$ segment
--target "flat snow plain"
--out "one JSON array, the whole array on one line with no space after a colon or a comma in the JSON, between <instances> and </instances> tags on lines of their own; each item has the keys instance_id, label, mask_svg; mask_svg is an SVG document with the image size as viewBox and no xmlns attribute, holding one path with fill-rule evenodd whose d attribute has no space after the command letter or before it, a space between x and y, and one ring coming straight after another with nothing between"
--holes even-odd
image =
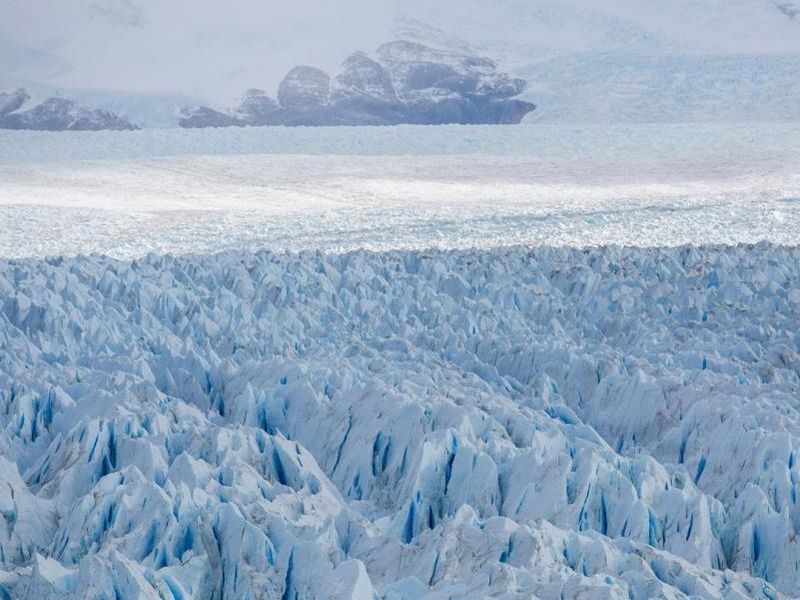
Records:
<instances>
[{"instance_id":1,"label":"flat snow plain","mask_svg":"<svg viewBox=\"0 0 800 600\"><path fill-rule=\"evenodd\" d=\"M663 246L682 244L756 242L796 243L800 222L800 124L572 126L545 124L509 127L271 128L208 130L148 130L125 133L36 133L0 132L0 219L5 226L0 241L0 256L39 256L99 252L124 259L151 252L207 253L227 249L401 249L492 247L520 244L591 245L615 244Z\"/></svg>"},{"instance_id":2,"label":"flat snow plain","mask_svg":"<svg viewBox=\"0 0 800 600\"><path fill-rule=\"evenodd\" d=\"M651 125L624 127L402 128L0 135L0 473L0 598L320 598L360 600L586 598L792 598L800 587L800 215L800 126L788 125L696 126Z\"/></svg>"}]
</instances>

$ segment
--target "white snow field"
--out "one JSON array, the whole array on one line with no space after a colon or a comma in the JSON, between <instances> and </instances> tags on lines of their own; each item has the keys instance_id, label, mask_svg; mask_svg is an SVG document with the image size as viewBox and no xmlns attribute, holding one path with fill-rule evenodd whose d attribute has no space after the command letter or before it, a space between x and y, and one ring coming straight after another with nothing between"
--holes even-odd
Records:
<instances>
[{"instance_id":1,"label":"white snow field","mask_svg":"<svg viewBox=\"0 0 800 600\"><path fill-rule=\"evenodd\" d=\"M0 135L0 599L329 599L333 600L797 598L800 587L800 147L800 124L263 129Z\"/></svg>"},{"instance_id":2,"label":"white snow field","mask_svg":"<svg viewBox=\"0 0 800 600\"><path fill-rule=\"evenodd\" d=\"M754 242L797 243L800 220L800 124L729 125L561 125L323 128L257 128L210 130L149 130L130 132L0 132L0 220L4 225L0 243L0 256L40 256L98 252L121 258L140 257L150 251L210 253L225 249L322 249L327 250L497 247L518 244L594 245L611 244L665 246L681 244Z\"/></svg>"}]
</instances>

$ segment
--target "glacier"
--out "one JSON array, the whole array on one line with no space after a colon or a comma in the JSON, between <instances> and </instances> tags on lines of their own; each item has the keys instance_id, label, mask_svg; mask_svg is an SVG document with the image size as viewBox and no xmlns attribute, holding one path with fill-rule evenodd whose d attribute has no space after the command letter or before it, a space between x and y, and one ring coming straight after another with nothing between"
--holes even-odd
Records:
<instances>
[{"instance_id":1,"label":"glacier","mask_svg":"<svg viewBox=\"0 0 800 600\"><path fill-rule=\"evenodd\" d=\"M131 260L149 252L210 254L225 250L396 250L493 248L518 244L587 246L612 245L661 246L754 243L763 240L785 245L796 245L800 228L800 127L796 124L663 124L606 126L541 124L512 126L281 127L111 132L0 132L0 223L7 223L0 238L0 257L22 257L102 253Z\"/></svg>"},{"instance_id":2,"label":"glacier","mask_svg":"<svg viewBox=\"0 0 800 600\"><path fill-rule=\"evenodd\" d=\"M329 253L268 251L183 255L156 254L124 260L101 256L0 259L0 462L0 597L63 598L487 598L783 598L800 588L798 465L800 369L800 248L761 243L670 247L554 247Z\"/></svg>"}]
</instances>

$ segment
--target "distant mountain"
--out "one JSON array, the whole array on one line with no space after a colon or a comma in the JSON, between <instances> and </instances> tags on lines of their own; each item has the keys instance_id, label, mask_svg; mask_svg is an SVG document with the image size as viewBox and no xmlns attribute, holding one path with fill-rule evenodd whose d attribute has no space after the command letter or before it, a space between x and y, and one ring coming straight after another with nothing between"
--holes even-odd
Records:
<instances>
[{"instance_id":1,"label":"distant mountain","mask_svg":"<svg viewBox=\"0 0 800 600\"><path fill-rule=\"evenodd\" d=\"M43 0L0 0L11 6L13 18L0 20L0 89L26 88L35 99L57 96L113 112L144 127L201 126L307 122L428 122L431 112L405 109L434 103L433 119L470 119L477 114L490 120L491 111L476 109L448 87L409 91L405 96L384 59L375 52L359 57L354 50L377 48L384 40L403 40L453 55L491 58L498 70L526 80L525 91L512 99L534 102L537 107L524 121L553 122L797 121L800 117L800 0L549 0L389 0L379 3L357 0L328 3L272 3L205 1L188 11L179 3L150 0L75 0L64 4ZM282 110L276 84L296 65L313 65L328 74L330 88L323 111ZM340 59L352 55L352 62L377 84L364 91L352 82L340 86ZM267 93L244 97L260 106L254 115L236 99L246 87L261 87ZM313 71L299 70L286 83L300 83L296 76L313 78ZM506 101L500 106L515 118L520 107ZM387 73L395 92L381 86L382 70ZM113 54L114 60L97 60L105 53ZM278 106L261 105L265 96Z\"/></svg>"},{"instance_id":2,"label":"distant mountain","mask_svg":"<svg viewBox=\"0 0 800 600\"><path fill-rule=\"evenodd\" d=\"M404 123L425 124L498 124L517 123L536 108L534 104L516 99L525 89L525 81L500 72L494 61L466 50L439 49L416 41L400 40L381 45L375 59L362 52L356 52L344 61L341 72L333 78L323 70L305 65L292 68L279 85L276 102L260 90L248 90L240 106L228 112L201 105L184 109L179 125L186 128L258 125L387 125Z\"/></svg>"},{"instance_id":3,"label":"distant mountain","mask_svg":"<svg viewBox=\"0 0 800 600\"><path fill-rule=\"evenodd\" d=\"M19 88L11 92L0 92L0 129L61 131L66 130L132 130L138 127L111 111L83 106L75 101L63 98L50 97L26 110L22 110L31 98L24 88Z\"/></svg>"}]
</instances>

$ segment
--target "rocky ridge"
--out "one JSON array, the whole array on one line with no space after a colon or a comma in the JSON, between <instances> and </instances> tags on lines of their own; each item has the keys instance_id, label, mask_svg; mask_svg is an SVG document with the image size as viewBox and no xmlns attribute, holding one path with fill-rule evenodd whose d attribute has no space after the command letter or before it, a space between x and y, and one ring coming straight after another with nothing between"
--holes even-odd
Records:
<instances>
[{"instance_id":1,"label":"rocky ridge","mask_svg":"<svg viewBox=\"0 0 800 600\"><path fill-rule=\"evenodd\" d=\"M86 107L72 100L52 96L29 108L24 108L31 98L24 88L19 88L11 92L0 92L0 129L58 131L70 130L74 131L129 130L137 129L137 127L122 117L110 111L102 109Z\"/></svg>"},{"instance_id":2,"label":"rocky ridge","mask_svg":"<svg viewBox=\"0 0 800 600\"><path fill-rule=\"evenodd\" d=\"M290 70L278 87L276 102L260 90L247 90L239 107L227 111L204 106L184 108L179 124L184 128L259 125L388 125L404 123L419 124L516 124L536 106L517 98L525 88L525 81L499 72L495 62L466 50L438 49L417 41L398 40L380 46L375 59L363 52L356 52L344 61L341 72L334 77L315 67L299 66Z\"/></svg>"}]
</instances>

